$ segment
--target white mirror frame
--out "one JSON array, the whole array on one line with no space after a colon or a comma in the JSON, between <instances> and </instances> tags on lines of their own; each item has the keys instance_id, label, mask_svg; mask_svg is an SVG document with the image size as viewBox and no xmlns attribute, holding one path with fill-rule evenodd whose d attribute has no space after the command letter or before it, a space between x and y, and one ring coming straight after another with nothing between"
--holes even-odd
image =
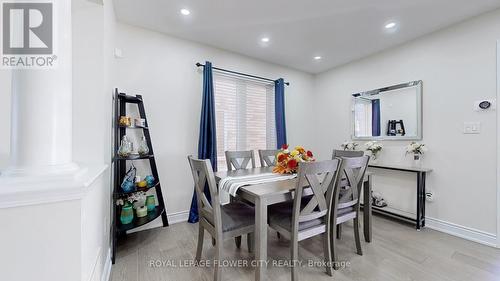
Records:
<instances>
[{"instance_id":1,"label":"white mirror frame","mask_svg":"<svg viewBox=\"0 0 500 281\"><path fill-rule=\"evenodd\" d=\"M367 141L374 140L378 141L387 140L393 140L397 141L406 140L423 140L423 112L422 108L423 90L423 84L422 80L418 80L396 85L373 90L369 91L352 94L351 117L351 139L358 141ZM355 136L355 114L354 109L355 101L356 97L361 96L370 96L379 94L388 91L409 87L414 87L415 85L417 88L417 94L418 96L416 105L418 114L417 123L417 136L381 136L359 137Z\"/></svg>"}]
</instances>

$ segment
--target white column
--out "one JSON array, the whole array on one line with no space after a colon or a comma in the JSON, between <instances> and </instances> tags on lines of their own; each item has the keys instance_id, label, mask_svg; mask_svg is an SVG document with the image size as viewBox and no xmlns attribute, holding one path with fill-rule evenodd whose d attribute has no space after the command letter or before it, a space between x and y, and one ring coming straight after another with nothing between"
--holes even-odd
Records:
<instances>
[{"instance_id":1,"label":"white column","mask_svg":"<svg viewBox=\"0 0 500 281\"><path fill-rule=\"evenodd\" d=\"M10 165L2 174L6 176L19 176L42 175L65 173L77 170L77 166L72 161L72 56L71 1L54 1L54 50L57 57L57 66L52 69L33 69L13 70L12 78L11 137Z\"/></svg>"}]
</instances>

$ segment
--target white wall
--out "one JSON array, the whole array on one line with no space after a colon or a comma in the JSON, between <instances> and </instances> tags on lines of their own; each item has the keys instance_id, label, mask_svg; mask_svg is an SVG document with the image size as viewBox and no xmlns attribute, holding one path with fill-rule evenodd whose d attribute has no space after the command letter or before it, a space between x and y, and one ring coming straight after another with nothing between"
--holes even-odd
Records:
<instances>
[{"instance_id":1,"label":"white wall","mask_svg":"<svg viewBox=\"0 0 500 281\"><path fill-rule=\"evenodd\" d=\"M124 58L115 60L116 85L123 91L129 94L143 94L158 167L168 213L172 214L187 211L190 207L193 190L193 183L187 159L188 154L196 155L198 139L202 90L202 70L195 67L195 63L209 60L216 66L272 78L283 77L292 84L286 88L287 131L289 143L308 145L309 133L312 129L310 122L312 114L310 96L313 90L313 75L270 64L232 53L123 24L117 24L117 47L122 49Z\"/></svg>"},{"instance_id":2,"label":"white wall","mask_svg":"<svg viewBox=\"0 0 500 281\"><path fill-rule=\"evenodd\" d=\"M110 176L108 168L103 173L99 173L92 185L85 189L86 195L83 199L0 209L0 217L5 226L2 231L0 246L3 250L4 255L0 255L2 279L9 280L79 280L91 281L105 280L110 268L109 252L110 222ZM105 1L105 6L83 0L74 0L72 3L73 55L73 157L82 167L109 164L111 158L110 145L111 123L111 78L109 74L112 56L109 45L115 45L112 41L114 19L111 1ZM0 170L8 164L10 127L10 71L0 70L0 121ZM48 120L40 120L41 127Z\"/></svg>"},{"instance_id":3,"label":"white wall","mask_svg":"<svg viewBox=\"0 0 500 281\"><path fill-rule=\"evenodd\" d=\"M478 230L480 234L496 234L496 112L477 113L472 110L473 102L481 98L496 98L496 40L500 38L500 11L496 11L406 44L332 70L317 76L314 97L317 129L314 147L320 155L328 157L331 149L350 137L349 123L350 95L354 93L415 80L423 80L423 142L427 144L430 150L424 157L424 165L434 169L428 178L427 186L436 193L436 202L427 204L427 216L433 218ZM373 189L383 189L390 201L403 209L414 201L414 184L413 176L402 174L393 179L378 176ZM411 162L404 157L404 147L408 142L384 142L385 146L379 162ZM479 121L483 127L480 135L466 135L462 133L464 121Z\"/></svg>"}]
</instances>

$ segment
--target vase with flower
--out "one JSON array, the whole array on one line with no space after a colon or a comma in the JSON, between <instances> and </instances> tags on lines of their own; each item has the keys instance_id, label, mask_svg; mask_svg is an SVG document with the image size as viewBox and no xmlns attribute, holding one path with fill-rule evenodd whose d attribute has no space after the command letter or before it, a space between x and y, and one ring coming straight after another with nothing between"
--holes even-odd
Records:
<instances>
[{"instance_id":1,"label":"vase with flower","mask_svg":"<svg viewBox=\"0 0 500 281\"><path fill-rule=\"evenodd\" d=\"M276 165L273 169L273 173L288 174L296 173L300 162L310 162L315 161L313 153L310 151L305 149L301 146L297 146L292 150L290 152L288 144L284 144L281 149L276 156Z\"/></svg>"},{"instance_id":2,"label":"vase with flower","mask_svg":"<svg viewBox=\"0 0 500 281\"><path fill-rule=\"evenodd\" d=\"M421 167L421 161L423 154L427 151L427 147L424 144L416 142L412 142L407 146L406 151L406 155L410 154L413 155L413 165L417 167Z\"/></svg>"},{"instance_id":3,"label":"vase with flower","mask_svg":"<svg viewBox=\"0 0 500 281\"><path fill-rule=\"evenodd\" d=\"M382 144L381 144L376 141L370 141L365 144L367 152L368 151L370 151L371 155L371 157L370 159L373 164L377 163L378 159L378 155L382 150L383 147Z\"/></svg>"},{"instance_id":4,"label":"vase with flower","mask_svg":"<svg viewBox=\"0 0 500 281\"><path fill-rule=\"evenodd\" d=\"M358 143L346 141L340 145L343 150L347 150L352 151L356 150L356 148L358 145Z\"/></svg>"}]
</instances>

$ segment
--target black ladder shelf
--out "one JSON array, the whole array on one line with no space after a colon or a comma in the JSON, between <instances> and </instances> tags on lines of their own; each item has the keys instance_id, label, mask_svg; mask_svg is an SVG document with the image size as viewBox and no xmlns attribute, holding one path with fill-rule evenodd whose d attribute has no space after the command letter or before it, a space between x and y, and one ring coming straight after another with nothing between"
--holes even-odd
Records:
<instances>
[{"instance_id":1,"label":"black ladder shelf","mask_svg":"<svg viewBox=\"0 0 500 281\"><path fill-rule=\"evenodd\" d=\"M112 235L113 233L112 246L112 263L115 263L117 237L126 235L126 231L133 229L148 223L156 219L161 216L162 222L164 227L169 225L168 221L158 173L155 159L147 120L143 100L141 95L131 96L123 93L119 93L118 89L115 89L115 116L114 125L115 129L114 142L114 156L113 160L114 166L113 204L112 208L113 212ZM126 193L121 188L121 183L126 173L126 161L133 161L135 160L149 160L152 174L155 179L155 185L149 188L154 188L156 192L156 197L158 204L154 211L148 213L147 217L138 218L134 215L134 220L130 223L125 225L121 224L120 219L119 207L116 204L116 200L132 193L145 190L139 190ZM143 133L149 148L149 154L141 156L119 157L117 153L122 137L126 134L126 129L141 129ZM137 104L139 111L140 118L146 120L146 127L129 127L119 125L119 120L120 116L126 116L126 103Z\"/></svg>"}]
</instances>

